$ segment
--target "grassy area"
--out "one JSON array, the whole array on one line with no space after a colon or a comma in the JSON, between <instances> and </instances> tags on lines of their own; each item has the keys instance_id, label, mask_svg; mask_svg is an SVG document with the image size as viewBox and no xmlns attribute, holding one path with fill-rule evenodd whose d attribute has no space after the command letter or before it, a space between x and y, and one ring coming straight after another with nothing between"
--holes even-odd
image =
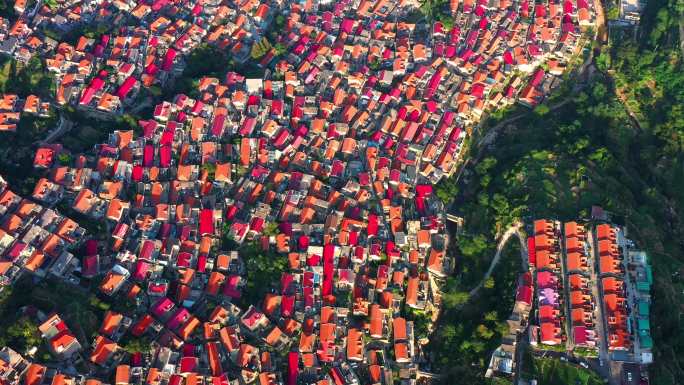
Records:
<instances>
[{"instance_id":1,"label":"grassy area","mask_svg":"<svg viewBox=\"0 0 684 385\"><path fill-rule=\"evenodd\" d=\"M595 373L589 370L583 368L576 365L564 363L556 359L546 358L534 358L532 363L530 372L520 374L529 379L537 379L539 385L598 385L603 384L603 380Z\"/></svg>"}]
</instances>

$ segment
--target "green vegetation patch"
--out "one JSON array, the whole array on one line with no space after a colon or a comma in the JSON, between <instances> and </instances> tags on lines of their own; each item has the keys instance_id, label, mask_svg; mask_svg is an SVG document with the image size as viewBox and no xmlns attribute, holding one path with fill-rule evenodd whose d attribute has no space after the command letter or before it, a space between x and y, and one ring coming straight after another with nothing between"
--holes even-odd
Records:
<instances>
[{"instance_id":1,"label":"green vegetation patch","mask_svg":"<svg viewBox=\"0 0 684 385\"><path fill-rule=\"evenodd\" d=\"M469 288L464 287L461 278L449 278L444 289L442 313L435 328L435 332L431 335L429 348L437 357L436 362L444 383L449 384L459 383L466 384L474 384L491 383L492 380L486 380L484 376L491 354L500 344L503 336L508 335L508 326L506 322L513 308L517 278L520 271L520 244L513 237L502 253L501 258L491 278L474 297L468 298ZM484 278L480 274L479 279Z\"/></svg>"},{"instance_id":2,"label":"green vegetation patch","mask_svg":"<svg viewBox=\"0 0 684 385\"><path fill-rule=\"evenodd\" d=\"M553 217L564 221L589 218L592 205L602 206L616 223L627 227L629 237L651 256L655 277L652 293L651 319L655 361L650 371L652 384L675 385L684 377L684 334L670 332L682 329L681 314L671 309L681 309L684 299L684 183L684 69L677 27L683 10L674 0L649 2L642 21L642 34L626 31L596 58L597 71L591 81L582 91L573 93L565 86L542 106L503 128L492 147L482 149L474 145L470 157L476 160L467 167L458 186L453 179L440 185L437 194L453 204L450 212L464 217L465 226L455 238L457 246L453 252L456 258L455 286L446 288L444 319L444 330L457 329L470 323L463 321L471 304L467 303L460 314L451 315L450 306L464 302L468 288L473 286L487 267L495 246L493 240L517 219L529 223L533 218ZM444 374L468 372L454 369L468 362L484 362L489 349L481 348L474 354L463 354L462 349L437 348L437 364ZM435 341L446 340L457 346L472 333L455 333L457 337L445 336L438 330ZM553 377L545 377L549 384L573 383ZM499 122L516 113L517 108L496 117Z\"/></svg>"},{"instance_id":3,"label":"green vegetation patch","mask_svg":"<svg viewBox=\"0 0 684 385\"><path fill-rule=\"evenodd\" d=\"M54 97L54 76L48 71L40 57L34 56L28 63L24 64L13 59L5 58L0 58L0 93L16 94L23 98L31 94L37 95L42 98L49 98Z\"/></svg>"},{"instance_id":4,"label":"green vegetation patch","mask_svg":"<svg viewBox=\"0 0 684 385\"><path fill-rule=\"evenodd\" d=\"M283 272L287 269L288 265L287 258L280 254L270 251L264 251L256 244L243 245L239 250L240 256L244 260L246 271L246 284L239 302L245 309L251 304L257 304L263 301L265 294L279 283Z\"/></svg>"},{"instance_id":5,"label":"green vegetation patch","mask_svg":"<svg viewBox=\"0 0 684 385\"><path fill-rule=\"evenodd\" d=\"M24 313L23 308L29 306L41 311L47 315L55 311L62 317L81 343L85 346L90 342L97 332L101 324L104 313L111 305L101 300L84 288L73 286L50 280L34 283L30 277L24 277L11 287L6 287L0 294L0 344L6 344L19 352L24 352L33 345L41 348L36 356L40 360L47 360L42 342L37 328L38 320L30 312Z\"/></svg>"}]
</instances>

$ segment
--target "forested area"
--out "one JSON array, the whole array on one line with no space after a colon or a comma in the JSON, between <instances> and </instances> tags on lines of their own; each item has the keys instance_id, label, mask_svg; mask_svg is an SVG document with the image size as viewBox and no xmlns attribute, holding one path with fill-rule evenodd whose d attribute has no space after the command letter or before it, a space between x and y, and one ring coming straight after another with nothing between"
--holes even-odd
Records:
<instances>
[{"instance_id":1,"label":"forested area","mask_svg":"<svg viewBox=\"0 0 684 385\"><path fill-rule=\"evenodd\" d=\"M465 218L463 233L457 235L453 252L457 261L457 267L446 288L445 303L440 324L454 326L437 328L432 338L436 364L447 382L460 377L468 384L485 383L483 364L497 344L492 343L471 355L463 347L476 346L481 337L474 333L454 333L453 328L485 321L489 304L477 298L462 307L468 292L483 275L494 253L496 237L517 219L528 221L534 218L550 217L564 220L588 218L593 205L602 206L616 223L626 225L631 238L651 256L656 278L653 290L652 331L655 342L655 365L650 369L652 384L676 384L684 375L684 321L681 317L684 263L684 88L684 69L679 43L679 24L684 6L680 0L655 0L648 3L640 32L611 30L611 42L596 59L598 69L591 84L578 93L571 93L565 89L553 97L553 101L539 107L505 129L491 148L473 148L468 156L482 160L468 166L458 184L452 179L444 182L438 189L453 201L452 212ZM550 104L568 99L568 103L553 111L548 110ZM513 289L501 294L501 302L514 295ZM463 311L473 306L479 307L479 311Z\"/></svg>"}]
</instances>

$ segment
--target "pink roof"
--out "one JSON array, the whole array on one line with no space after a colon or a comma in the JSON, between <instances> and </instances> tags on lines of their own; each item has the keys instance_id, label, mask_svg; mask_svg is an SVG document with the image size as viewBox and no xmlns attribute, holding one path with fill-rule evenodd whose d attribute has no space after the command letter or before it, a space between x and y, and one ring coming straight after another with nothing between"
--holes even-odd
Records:
<instances>
[{"instance_id":1,"label":"pink roof","mask_svg":"<svg viewBox=\"0 0 684 385\"><path fill-rule=\"evenodd\" d=\"M135 85L138 81L133 76L129 76L122 84L118 89L116 92L116 96L118 96L121 100L125 99L131 90Z\"/></svg>"},{"instance_id":2,"label":"pink roof","mask_svg":"<svg viewBox=\"0 0 684 385\"><path fill-rule=\"evenodd\" d=\"M516 297L516 301L524 302L525 303L529 305L531 305L533 290L531 286L526 286L522 285L518 287L518 289Z\"/></svg>"},{"instance_id":3,"label":"pink roof","mask_svg":"<svg viewBox=\"0 0 684 385\"><path fill-rule=\"evenodd\" d=\"M322 296L327 296L332 294L332 287L334 275L334 267L333 263L334 253L334 246L330 244L324 245L323 259L324 257L324 272L322 292Z\"/></svg>"},{"instance_id":4,"label":"pink roof","mask_svg":"<svg viewBox=\"0 0 684 385\"><path fill-rule=\"evenodd\" d=\"M535 242L535 238L531 236L527 238L528 256L528 263L532 265L536 266L536 255Z\"/></svg>"},{"instance_id":5,"label":"pink roof","mask_svg":"<svg viewBox=\"0 0 684 385\"><path fill-rule=\"evenodd\" d=\"M295 352L290 352L288 355L288 374L287 385L297 385L299 366L298 368L299 357L299 353Z\"/></svg>"},{"instance_id":6,"label":"pink roof","mask_svg":"<svg viewBox=\"0 0 684 385\"><path fill-rule=\"evenodd\" d=\"M247 117L243 122L240 129L239 134L242 136L247 136L251 135L253 130L256 125L256 119L252 117Z\"/></svg>"},{"instance_id":7,"label":"pink roof","mask_svg":"<svg viewBox=\"0 0 684 385\"><path fill-rule=\"evenodd\" d=\"M532 79L529 83L534 87L538 87L543 79L545 74L545 72L543 69L539 68L534 74Z\"/></svg>"},{"instance_id":8,"label":"pink roof","mask_svg":"<svg viewBox=\"0 0 684 385\"><path fill-rule=\"evenodd\" d=\"M152 5L152 7L151 7L154 12L158 12L159 11L168 4L170 0L156 0Z\"/></svg>"},{"instance_id":9,"label":"pink roof","mask_svg":"<svg viewBox=\"0 0 684 385\"><path fill-rule=\"evenodd\" d=\"M224 124L226 117L225 115L216 115L213 122L211 131L213 135L218 137L222 135L223 129Z\"/></svg>"},{"instance_id":10,"label":"pink roof","mask_svg":"<svg viewBox=\"0 0 684 385\"><path fill-rule=\"evenodd\" d=\"M142 245L141 250L138 257L144 259L152 260L152 255L155 250L155 244L153 241L149 240L145 240Z\"/></svg>"},{"instance_id":11,"label":"pink roof","mask_svg":"<svg viewBox=\"0 0 684 385\"><path fill-rule=\"evenodd\" d=\"M282 114L283 112L283 104L282 100L277 99L273 101L271 105L271 114L274 115L278 116Z\"/></svg>"},{"instance_id":12,"label":"pink roof","mask_svg":"<svg viewBox=\"0 0 684 385\"><path fill-rule=\"evenodd\" d=\"M162 297L151 307L150 311L155 317L160 318L173 308L176 305L167 297Z\"/></svg>"},{"instance_id":13,"label":"pink roof","mask_svg":"<svg viewBox=\"0 0 684 385\"><path fill-rule=\"evenodd\" d=\"M536 272L537 278L537 286L539 289L551 287L556 285L557 281L555 276L552 272L546 271L538 271Z\"/></svg>"},{"instance_id":14,"label":"pink roof","mask_svg":"<svg viewBox=\"0 0 684 385\"><path fill-rule=\"evenodd\" d=\"M167 145L165 145L161 147L160 152L160 166L164 168L170 167L171 163L171 157L172 159L171 150L171 146Z\"/></svg>"},{"instance_id":15,"label":"pink roof","mask_svg":"<svg viewBox=\"0 0 684 385\"><path fill-rule=\"evenodd\" d=\"M207 255L203 254L201 254L198 256L197 267L197 271L202 273L206 271Z\"/></svg>"},{"instance_id":16,"label":"pink roof","mask_svg":"<svg viewBox=\"0 0 684 385\"><path fill-rule=\"evenodd\" d=\"M307 236L303 235L299 237L298 242L298 246L299 250L303 251L307 249L309 245L309 239Z\"/></svg>"},{"instance_id":17,"label":"pink roof","mask_svg":"<svg viewBox=\"0 0 684 385\"><path fill-rule=\"evenodd\" d=\"M514 64L514 59L512 54L511 51L508 50L504 52L503 57L505 64L510 65Z\"/></svg>"},{"instance_id":18,"label":"pink roof","mask_svg":"<svg viewBox=\"0 0 684 385\"><path fill-rule=\"evenodd\" d=\"M143 281L146 277L149 270L150 266L147 262L140 260L139 259L136 263L133 278L139 281Z\"/></svg>"},{"instance_id":19,"label":"pink roof","mask_svg":"<svg viewBox=\"0 0 684 385\"><path fill-rule=\"evenodd\" d=\"M259 217L254 217L251 222L250 225L250 229L256 232L261 232L263 229L265 222L263 218Z\"/></svg>"},{"instance_id":20,"label":"pink roof","mask_svg":"<svg viewBox=\"0 0 684 385\"><path fill-rule=\"evenodd\" d=\"M259 105L260 103L260 97L257 95L249 95L247 103L247 106Z\"/></svg>"},{"instance_id":21,"label":"pink roof","mask_svg":"<svg viewBox=\"0 0 684 385\"><path fill-rule=\"evenodd\" d=\"M167 323L167 327L170 329L175 330L188 320L192 316L186 308L180 308L174 315Z\"/></svg>"},{"instance_id":22,"label":"pink roof","mask_svg":"<svg viewBox=\"0 0 684 385\"><path fill-rule=\"evenodd\" d=\"M214 232L213 209L203 209L200 215L199 226L200 234L204 235L213 234Z\"/></svg>"},{"instance_id":23,"label":"pink roof","mask_svg":"<svg viewBox=\"0 0 684 385\"><path fill-rule=\"evenodd\" d=\"M192 253L186 252L180 252L177 257L176 264L179 267L183 267L185 268L190 267L190 263L193 257Z\"/></svg>"},{"instance_id":24,"label":"pink roof","mask_svg":"<svg viewBox=\"0 0 684 385\"><path fill-rule=\"evenodd\" d=\"M286 273L283 273L281 277L281 293L283 294L287 293L290 287L290 286L294 281L294 276L290 274Z\"/></svg>"},{"instance_id":25,"label":"pink roof","mask_svg":"<svg viewBox=\"0 0 684 385\"><path fill-rule=\"evenodd\" d=\"M169 122L167 127L162 134L160 141L161 146L162 145L171 145L173 142L174 135L176 124L175 122Z\"/></svg>"},{"instance_id":26,"label":"pink roof","mask_svg":"<svg viewBox=\"0 0 684 385\"><path fill-rule=\"evenodd\" d=\"M27 246L25 243L21 242L16 242L10 250L6 256L9 259L13 261L13 260L17 258L26 247Z\"/></svg>"},{"instance_id":27,"label":"pink roof","mask_svg":"<svg viewBox=\"0 0 684 385\"><path fill-rule=\"evenodd\" d=\"M85 242L86 255L91 256L95 255L97 254L98 242L99 241L91 239Z\"/></svg>"},{"instance_id":28,"label":"pink roof","mask_svg":"<svg viewBox=\"0 0 684 385\"><path fill-rule=\"evenodd\" d=\"M145 167L149 167L153 166L154 156L154 149L153 145L149 144L146 144L144 148L143 155L143 166Z\"/></svg>"},{"instance_id":29,"label":"pink roof","mask_svg":"<svg viewBox=\"0 0 684 385\"><path fill-rule=\"evenodd\" d=\"M232 205L229 205L226 211L226 219L228 220L232 220L235 216L237 213L238 209L236 206Z\"/></svg>"},{"instance_id":30,"label":"pink roof","mask_svg":"<svg viewBox=\"0 0 684 385\"><path fill-rule=\"evenodd\" d=\"M565 0L563 4L563 11L565 14L569 14L574 12L574 5L572 1L570 0Z\"/></svg>"},{"instance_id":31,"label":"pink roof","mask_svg":"<svg viewBox=\"0 0 684 385\"><path fill-rule=\"evenodd\" d=\"M294 311L295 297L294 295L285 295L282 297L281 304L281 315L284 317L291 317Z\"/></svg>"},{"instance_id":32,"label":"pink roof","mask_svg":"<svg viewBox=\"0 0 684 385\"><path fill-rule=\"evenodd\" d=\"M306 262L307 266L319 266L320 264L320 255L314 254L307 257L307 261Z\"/></svg>"},{"instance_id":33,"label":"pink roof","mask_svg":"<svg viewBox=\"0 0 684 385\"><path fill-rule=\"evenodd\" d=\"M104 84L104 80L99 77L95 77L91 82L89 86L84 91L81 99L79 104L89 105L96 93L103 88Z\"/></svg>"},{"instance_id":34,"label":"pink roof","mask_svg":"<svg viewBox=\"0 0 684 385\"><path fill-rule=\"evenodd\" d=\"M588 335L586 327L582 326L575 326L573 330L574 342L579 345L584 344L586 343L588 339Z\"/></svg>"},{"instance_id":35,"label":"pink roof","mask_svg":"<svg viewBox=\"0 0 684 385\"><path fill-rule=\"evenodd\" d=\"M483 97L484 90L485 88L483 84L481 83L476 83L472 86L471 91L471 95L479 99Z\"/></svg>"},{"instance_id":36,"label":"pink roof","mask_svg":"<svg viewBox=\"0 0 684 385\"><path fill-rule=\"evenodd\" d=\"M433 189L431 185L417 185L416 188L416 193L419 197L423 197L431 195L433 191Z\"/></svg>"},{"instance_id":37,"label":"pink roof","mask_svg":"<svg viewBox=\"0 0 684 385\"><path fill-rule=\"evenodd\" d=\"M284 128L279 131L279 132L276 136L273 141L274 146L279 147L277 148L282 148L285 144L290 135L288 131Z\"/></svg>"},{"instance_id":38,"label":"pink roof","mask_svg":"<svg viewBox=\"0 0 684 385\"><path fill-rule=\"evenodd\" d=\"M139 182L142 181L143 171L143 170L142 166L138 165L134 165L133 168L131 177L133 181Z\"/></svg>"},{"instance_id":39,"label":"pink roof","mask_svg":"<svg viewBox=\"0 0 684 385\"><path fill-rule=\"evenodd\" d=\"M345 18L340 24L340 31L350 34L352 32L354 24L354 20L353 19Z\"/></svg>"},{"instance_id":40,"label":"pink roof","mask_svg":"<svg viewBox=\"0 0 684 385\"><path fill-rule=\"evenodd\" d=\"M183 377L177 374L172 374L170 379L169 380L169 385L180 385L183 380Z\"/></svg>"},{"instance_id":41,"label":"pink roof","mask_svg":"<svg viewBox=\"0 0 684 385\"><path fill-rule=\"evenodd\" d=\"M230 297L238 299L241 297L241 292L238 287L241 277L238 275L229 275L225 283L223 290L223 294Z\"/></svg>"},{"instance_id":42,"label":"pink roof","mask_svg":"<svg viewBox=\"0 0 684 385\"><path fill-rule=\"evenodd\" d=\"M159 69L156 64L152 63L151 63L144 69L145 74L152 76L156 75Z\"/></svg>"},{"instance_id":43,"label":"pink roof","mask_svg":"<svg viewBox=\"0 0 684 385\"><path fill-rule=\"evenodd\" d=\"M180 366L181 370L180 368L181 373L187 373L194 372L196 368L198 363L198 359L195 357L189 356L185 356L181 359Z\"/></svg>"},{"instance_id":44,"label":"pink roof","mask_svg":"<svg viewBox=\"0 0 684 385\"><path fill-rule=\"evenodd\" d=\"M263 313L262 313L255 308L253 307L245 313L242 318L244 324L251 328L255 325L257 321L263 317Z\"/></svg>"},{"instance_id":45,"label":"pink roof","mask_svg":"<svg viewBox=\"0 0 684 385\"><path fill-rule=\"evenodd\" d=\"M145 138L151 138L153 135L156 129L157 125L156 121L152 119L146 121L142 120L138 122L139 124L143 130L143 134Z\"/></svg>"},{"instance_id":46,"label":"pink roof","mask_svg":"<svg viewBox=\"0 0 684 385\"><path fill-rule=\"evenodd\" d=\"M441 22L437 21L438 22L435 22L433 27L434 33L438 33L442 34L444 32L443 29L443 25Z\"/></svg>"}]
</instances>

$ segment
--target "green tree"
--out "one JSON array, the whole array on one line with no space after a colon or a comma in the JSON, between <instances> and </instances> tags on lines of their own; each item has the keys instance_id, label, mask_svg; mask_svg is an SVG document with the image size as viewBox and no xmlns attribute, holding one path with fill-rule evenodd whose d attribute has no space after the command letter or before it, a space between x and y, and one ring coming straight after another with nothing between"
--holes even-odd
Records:
<instances>
[{"instance_id":1,"label":"green tree","mask_svg":"<svg viewBox=\"0 0 684 385\"><path fill-rule=\"evenodd\" d=\"M458 307L466 303L469 297L468 292L448 292L443 294L442 299L446 307Z\"/></svg>"},{"instance_id":2,"label":"green tree","mask_svg":"<svg viewBox=\"0 0 684 385\"><path fill-rule=\"evenodd\" d=\"M57 159L60 165L65 165L65 166L70 164L72 159L70 154L66 153L62 153L58 155Z\"/></svg>"},{"instance_id":3,"label":"green tree","mask_svg":"<svg viewBox=\"0 0 684 385\"><path fill-rule=\"evenodd\" d=\"M548 106L545 104L538 104L534 109L534 113L539 116L543 116L542 117L548 114L550 110Z\"/></svg>"},{"instance_id":4,"label":"green tree","mask_svg":"<svg viewBox=\"0 0 684 385\"><path fill-rule=\"evenodd\" d=\"M0 337L0 342L4 346L6 345L11 347L21 353L25 352L32 347L40 345L42 341L38 331L38 325L27 317L22 317L8 326L5 336Z\"/></svg>"}]
</instances>

